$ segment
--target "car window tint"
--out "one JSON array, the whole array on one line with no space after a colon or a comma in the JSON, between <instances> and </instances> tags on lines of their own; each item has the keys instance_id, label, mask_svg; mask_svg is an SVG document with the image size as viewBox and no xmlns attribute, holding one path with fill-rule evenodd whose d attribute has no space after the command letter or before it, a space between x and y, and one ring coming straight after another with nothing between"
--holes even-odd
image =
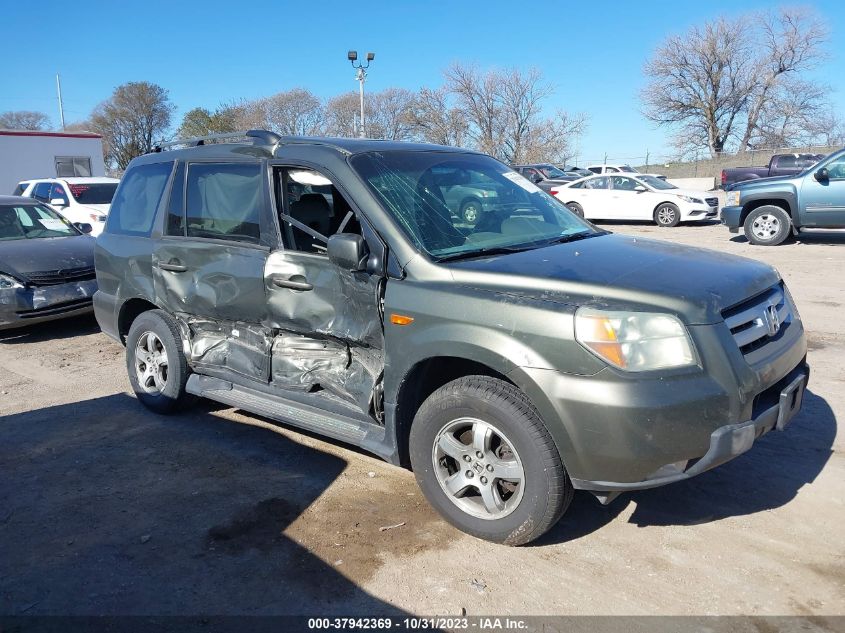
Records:
<instances>
[{"instance_id":1,"label":"car window tint","mask_svg":"<svg viewBox=\"0 0 845 633\"><path fill-rule=\"evenodd\" d=\"M798 165L798 159L794 156L787 155L776 158L775 165L778 168L796 168Z\"/></svg>"},{"instance_id":2,"label":"car window tint","mask_svg":"<svg viewBox=\"0 0 845 633\"><path fill-rule=\"evenodd\" d=\"M68 198L64 188L61 184L54 183L50 195L50 200L56 199L60 199L64 205L68 205Z\"/></svg>"},{"instance_id":3,"label":"car window tint","mask_svg":"<svg viewBox=\"0 0 845 633\"><path fill-rule=\"evenodd\" d=\"M598 178L593 178L583 182L583 189L609 189L609 178L605 177L600 177Z\"/></svg>"},{"instance_id":4,"label":"car window tint","mask_svg":"<svg viewBox=\"0 0 845 633\"><path fill-rule=\"evenodd\" d=\"M845 156L842 156L827 165L828 175L831 180L836 180L845 179Z\"/></svg>"},{"instance_id":5,"label":"car window tint","mask_svg":"<svg viewBox=\"0 0 845 633\"><path fill-rule=\"evenodd\" d=\"M48 202L51 187L51 183L47 182L41 182L36 184L31 195L32 197L44 202Z\"/></svg>"},{"instance_id":6,"label":"car window tint","mask_svg":"<svg viewBox=\"0 0 845 633\"><path fill-rule=\"evenodd\" d=\"M193 163L188 168L186 205L187 237L230 240L258 244L260 240L260 222L262 198L262 176L260 163Z\"/></svg>"},{"instance_id":7,"label":"car window tint","mask_svg":"<svg viewBox=\"0 0 845 633\"><path fill-rule=\"evenodd\" d=\"M121 182L113 199L105 229L106 233L145 236L150 234L156 211L173 166L173 161L140 165L130 168Z\"/></svg>"},{"instance_id":8,"label":"car window tint","mask_svg":"<svg viewBox=\"0 0 845 633\"><path fill-rule=\"evenodd\" d=\"M185 216L184 193L185 166L184 162L180 162L176 170L172 184L171 189L168 206L168 214L167 224L165 232L168 235L185 236Z\"/></svg>"},{"instance_id":9,"label":"car window tint","mask_svg":"<svg viewBox=\"0 0 845 633\"><path fill-rule=\"evenodd\" d=\"M612 185L614 190L630 191L634 191L638 183L631 178L627 177L619 176L614 176L612 179Z\"/></svg>"}]
</instances>

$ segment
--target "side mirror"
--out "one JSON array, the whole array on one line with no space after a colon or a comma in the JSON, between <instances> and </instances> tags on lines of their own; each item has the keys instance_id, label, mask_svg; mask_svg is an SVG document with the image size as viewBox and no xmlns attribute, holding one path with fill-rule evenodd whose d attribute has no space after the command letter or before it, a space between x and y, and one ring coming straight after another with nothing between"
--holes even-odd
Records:
<instances>
[{"instance_id":1,"label":"side mirror","mask_svg":"<svg viewBox=\"0 0 845 633\"><path fill-rule=\"evenodd\" d=\"M536 184L537 183L543 180L543 177L539 174L535 173L530 176L530 181Z\"/></svg>"},{"instance_id":2,"label":"side mirror","mask_svg":"<svg viewBox=\"0 0 845 633\"><path fill-rule=\"evenodd\" d=\"M635 185L634 191L641 193L648 191L646 187L642 185L637 185L636 187Z\"/></svg>"},{"instance_id":3,"label":"side mirror","mask_svg":"<svg viewBox=\"0 0 845 633\"><path fill-rule=\"evenodd\" d=\"M339 233L329 237L327 245L327 249L329 260L340 268L346 270L354 272L366 270L366 264L369 253L365 242L362 236L350 233Z\"/></svg>"},{"instance_id":4,"label":"side mirror","mask_svg":"<svg viewBox=\"0 0 845 633\"><path fill-rule=\"evenodd\" d=\"M814 175L815 179L820 182L825 182L829 180L829 174L828 169L823 167L816 171Z\"/></svg>"},{"instance_id":5,"label":"side mirror","mask_svg":"<svg viewBox=\"0 0 845 633\"><path fill-rule=\"evenodd\" d=\"M67 200L59 198L54 198L56 199L51 199L49 204L52 206L57 207L61 207L68 206Z\"/></svg>"},{"instance_id":6,"label":"side mirror","mask_svg":"<svg viewBox=\"0 0 845 633\"><path fill-rule=\"evenodd\" d=\"M93 229L92 225L89 223L84 223L77 222L72 225L84 234L90 234Z\"/></svg>"}]
</instances>

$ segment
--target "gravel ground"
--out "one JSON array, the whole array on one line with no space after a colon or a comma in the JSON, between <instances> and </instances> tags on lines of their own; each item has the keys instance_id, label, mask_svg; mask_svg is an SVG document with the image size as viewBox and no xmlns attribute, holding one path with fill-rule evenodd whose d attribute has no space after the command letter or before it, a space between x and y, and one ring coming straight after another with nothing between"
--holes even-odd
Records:
<instances>
[{"instance_id":1,"label":"gravel ground","mask_svg":"<svg viewBox=\"0 0 845 633\"><path fill-rule=\"evenodd\" d=\"M845 613L845 462L837 418L845 415L843 310L845 295L845 233L817 234L778 248L755 248L716 225L661 229L643 224L612 225L611 230L713 248L775 264L789 284L808 330L813 375L803 410L786 432L767 435L747 455L685 483L623 496L604 508L587 493L578 493L566 517L540 543L517 549L492 545L464 535L440 520L418 492L411 474L346 446L307 435L207 401L180 416L160 417L144 410L129 392L122 348L100 333L92 317L0 333L0 614L461 614L676 614L829 615Z\"/></svg>"}]
</instances>

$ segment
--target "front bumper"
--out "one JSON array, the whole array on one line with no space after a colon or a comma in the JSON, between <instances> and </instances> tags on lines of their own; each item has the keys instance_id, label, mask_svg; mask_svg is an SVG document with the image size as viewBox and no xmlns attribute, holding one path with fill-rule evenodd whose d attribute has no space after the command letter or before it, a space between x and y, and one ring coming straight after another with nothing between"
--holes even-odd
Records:
<instances>
[{"instance_id":1,"label":"front bumper","mask_svg":"<svg viewBox=\"0 0 845 633\"><path fill-rule=\"evenodd\" d=\"M729 206L722 209L720 218L722 224L728 227L731 233L738 233L741 225L741 221L742 207L738 206Z\"/></svg>"},{"instance_id":2,"label":"front bumper","mask_svg":"<svg viewBox=\"0 0 845 633\"><path fill-rule=\"evenodd\" d=\"M37 323L89 313L93 310L92 305L92 298L97 288L97 283L94 279L51 286L29 287L0 290L0 330L9 329Z\"/></svg>"},{"instance_id":3,"label":"front bumper","mask_svg":"<svg viewBox=\"0 0 845 633\"><path fill-rule=\"evenodd\" d=\"M700 221L714 218L718 216L718 206L696 205L691 205L691 206L682 217L682 221Z\"/></svg>"},{"instance_id":4,"label":"front bumper","mask_svg":"<svg viewBox=\"0 0 845 633\"><path fill-rule=\"evenodd\" d=\"M654 487L693 476L745 452L756 437L777 426L781 394L801 376L810 376L806 361L807 346L802 323L797 318L768 346L743 354L725 324L689 326L689 333L700 355L700 367L661 372L626 373L606 368L591 376L574 375L547 369L521 368L521 375L512 372L511 379L527 393L547 425L575 487L603 494Z\"/></svg>"},{"instance_id":5,"label":"front bumper","mask_svg":"<svg viewBox=\"0 0 845 633\"><path fill-rule=\"evenodd\" d=\"M706 453L698 459L682 461L665 465L639 482L615 482L572 479L573 487L599 493L615 493L653 488L688 479L727 462L750 450L756 440L773 429L783 430L800 409L809 377L809 366L801 365L778 384L777 401L750 420L717 428L711 435L709 447ZM617 495L598 494L605 504Z\"/></svg>"}]
</instances>

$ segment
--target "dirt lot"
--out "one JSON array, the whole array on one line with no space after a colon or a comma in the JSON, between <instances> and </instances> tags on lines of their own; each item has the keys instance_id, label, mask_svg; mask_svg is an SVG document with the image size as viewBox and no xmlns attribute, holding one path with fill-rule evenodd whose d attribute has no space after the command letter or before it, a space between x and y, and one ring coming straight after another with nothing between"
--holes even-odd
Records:
<instances>
[{"instance_id":1,"label":"dirt lot","mask_svg":"<svg viewBox=\"0 0 845 633\"><path fill-rule=\"evenodd\" d=\"M785 433L770 434L740 459L683 484L624 496L603 508L588 494L578 493L567 516L539 544L517 549L496 546L463 535L439 519L420 495L411 474L344 446L295 432L208 402L176 417L159 417L144 410L128 392L122 349L99 332L92 317L0 334L0 614L399 614L548 614L775 614L828 615L845 613L845 463L838 419L845 417L845 320L845 234L820 235L778 248L755 248L716 225L661 230L647 225L613 225L612 230L714 248L776 264L791 287L809 333L812 379L803 411Z\"/></svg>"}]
</instances>

